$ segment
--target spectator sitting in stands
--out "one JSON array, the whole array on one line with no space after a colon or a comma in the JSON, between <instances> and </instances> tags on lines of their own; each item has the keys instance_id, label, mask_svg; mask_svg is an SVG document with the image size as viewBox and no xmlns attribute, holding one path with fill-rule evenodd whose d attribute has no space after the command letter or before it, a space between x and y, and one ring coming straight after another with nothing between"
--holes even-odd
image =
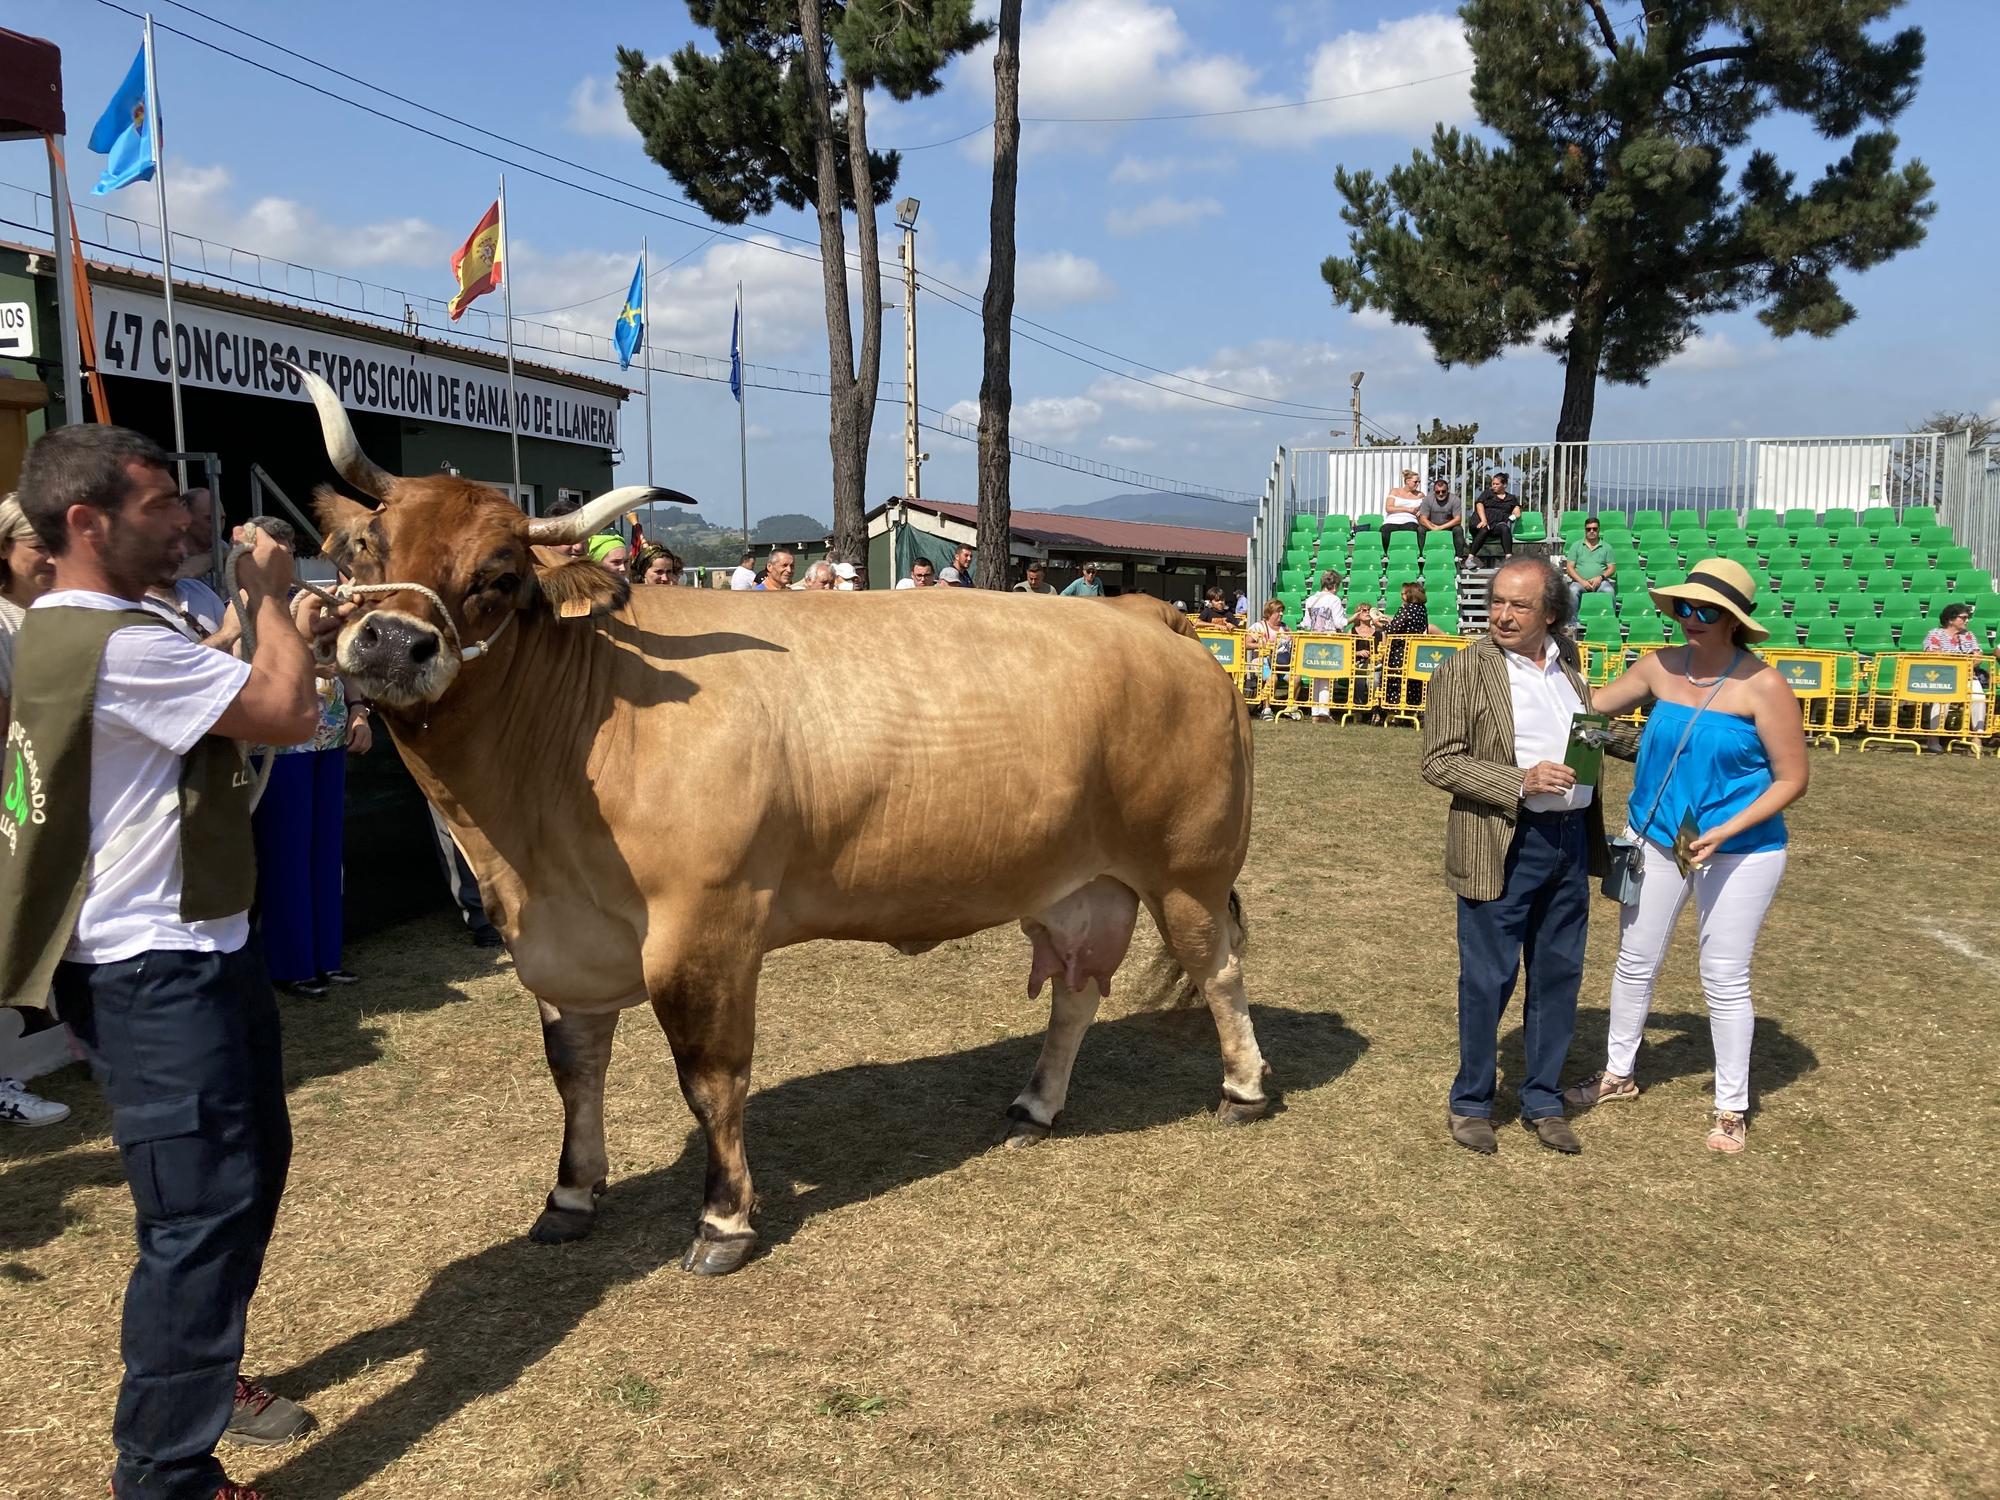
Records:
<instances>
[{"instance_id":1,"label":"spectator sitting in stands","mask_svg":"<svg viewBox=\"0 0 2000 1500\"><path fill-rule=\"evenodd\" d=\"M797 588L802 591L832 591L835 586L835 576L833 564L822 558L810 564Z\"/></svg>"},{"instance_id":2,"label":"spectator sitting in stands","mask_svg":"<svg viewBox=\"0 0 2000 1500\"><path fill-rule=\"evenodd\" d=\"M928 588L935 585L933 564L926 558L917 558L912 562L910 574L896 583L895 590Z\"/></svg>"},{"instance_id":3,"label":"spectator sitting in stands","mask_svg":"<svg viewBox=\"0 0 2000 1500\"><path fill-rule=\"evenodd\" d=\"M1402 669L1409 648L1405 642L1394 637L1444 633L1429 623L1427 609L1427 592L1422 584L1414 581L1403 584L1401 592L1401 606L1382 632L1389 638L1384 655L1384 676ZM1412 681L1405 684L1403 702L1405 706L1414 706L1421 702L1422 683Z\"/></svg>"},{"instance_id":4,"label":"spectator sitting in stands","mask_svg":"<svg viewBox=\"0 0 2000 1500\"><path fill-rule=\"evenodd\" d=\"M1100 597L1104 590L1098 580L1099 564L1093 560L1083 563L1081 576L1065 587L1061 592L1065 597Z\"/></svg>"},{"instance_id":5,"label":"spectator sitting in stands","mask_svg":"<svg viewBox=\"0 0 2000 1500\"><path fill-rule=\"evenodd\" d=\"M1521 507L1520 499L1509 492L1509 475L1497 472L1490 479L1488 492L1480 497L1475 505L1475 528L1467 546L1476 558L1490 541L1498 541L1506 555L1512 556L1514 521Z\"/></svg>"},{"instance_id":6,"label":"spectator sitting in stands","mask_svg":"<svg viewBox=\"0 0 2000 1500\"><path fill-rule=\"evenodd\" d=\"M1959 654L1982 658L1985 654L1977 636L1971 628L1972 608L1962 603L1950 603L1940 611L1940 626L1927 634L1922 648L1927 653ZM1970 729L1976 735L1983 734L1986 727L1986 697L1988 679L1983 668L1975 667L1973 671L1974 689L1969 703ZM1938 704L1926 708L1926 727L1936 731L1944 722L1950 705ZM1928 747L1937 750L1943 748L1938 740L1932 738Z\"/></svg>"},{"instance_id":7,"label":"spectator sitting in stands","mask_svg":"<svg viewBox=\"0 0 2000 1500\"><path fill-rule=\"evenodd\" d=\"M1319 590L1305 599L1303 607L1303 629L1309 633L1344 633L1348 628L1347 611L1338 591L1343 583L1338 572L1328 570L1321 575Z\"/></svg>"},{"instance_id":8,"label":"spectator sitting in stands","mask_svg":"<svg viewBox=\"0 0 2000 1500\"><path fill-rule=\"evenodd\" d=\"M1261 620L1246 631L1245 648L1250 667L1245 679L1245 691L1254 699L1262 696L1264 703L1258 717L1268 720L1275 717L1274 705L1285 701L1294 640L1283 620L1283 605L1278 599L1267 600Z\"/></svg>"},{"instance_id":9,"label":"spectator sitting in stands","mask_svg":"<svg viewBox=\"0 0 2000 1500\"><path fill-rule=\"evenodd\" d=\"M1041 560L1031 560L1026 567L1024 580L1014 586L1012 591L1042 595L1054 595L1056 591L1053 586L1046 582L1046 566Z\"/></svg>"},{"instance_id":10,"label":"spectator sitting in stands","mask_svg":"<svg viewBox=\"0 0 2000 1500\"><path fill-rule=\"evenodd\" d=\"M1219 584L1208 588L1199 612L1199 623L1221 629L1236 629L1239 621L1227 602L1224 591Z\"/></svg>"},{"instance_id":11,"label":"spectator sitting in stands","mask_svg":"<svg viewBox=\"0 0 2000 1500\"><path fill-rule=\"evenodd\" d=\"M1433 481L1418 513L1418 522L1426 536L1434 531L1449 531L1457 560L1463 561L1467 550L1462 503L1452 492L1447 480L1440 478Z\"/></svg>"},{"instance_id":12,"label":"spectator sitting in stands","mask_svg":"<svg viewBox=\"0 0 2000 1500\"><path fill-rule=\"evenodd\" d=\"M680 584L683 568L682 560L670 549L660 543L647 543L637 552L627 569L632 582L642 585L671 586Z\"/></svg>"},{"instance_id":13,"label":"spectator sitting in stands","mask_svg":"<svg viewBox=\"0 0 2000 1500\"><path fill-rule=\"evenodd\" d=\"M1420 518L1424 503L1424 496L1420 488L1421 475L1415 470L1404 470L1401 475L1401 483L1390 490L1385 498L1381 531L1384 541L1404 531L1421 538Z\"/></svg>"},{"instance_id":14,"label":"spectator sitting in stands","mask_svg":"<svg viewBox=\"0 0 2000 1500\"><path fill-rule=\"evenodd\" d=\"M1600 519L1593 515L1586 518L1582 543L1570 549L1563 565L1571 596L1572 618L1576 616L1583 593L1615 593L1614 575L1616 570L1610 547L1602 540Z\"/></svg>"}]
</instances>

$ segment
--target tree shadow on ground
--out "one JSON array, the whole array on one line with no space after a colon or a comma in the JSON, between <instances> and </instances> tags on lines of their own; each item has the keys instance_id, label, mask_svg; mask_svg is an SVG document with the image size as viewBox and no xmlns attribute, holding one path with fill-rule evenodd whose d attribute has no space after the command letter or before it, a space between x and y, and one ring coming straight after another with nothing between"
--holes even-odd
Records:
<instances>
[{"instance_id":1,"label":"tree shadow on ground","mask_svg":"<svg viewBox=\"0 0 2000 1500\"><path fill-rule=\"evenodd\" d=\"M361 1334L270 1380L274 1388L300 1399L339 1384L376 1365L420 1354L415 1374L258 1481L260 1486L298 1497L344 1495L379 1473L472 1402L505 1390L561 1342L616 1287L645 1278L676 1261L692 1231L700 1200L705 1150L693 1131L675 1163L611 1185L591 1240L553 1248L515 1236L439 1270L407 1316ZM932 1057L860 1065L793 1079L753 1095L749 1107L752 1161L762 1199L757 1222L765 1249L784 1244L808 1218L951 1172L996 1144L1005 1129L1001 1111L1025 1079L1042 1043L1035 1034ZM1181 1120L1214 1103L1220 1082L1212 1026L1201 1010L1192 1017L1139 1015L1097 1024L1087 1035L1060 1135L1093 1136L1140 1130ZM1252 1007L1256 1028L1283 1089L1314 1089L1344 1074L1368 1046L1338 1015ZM1243 1134L1243 1150L1254 1150L1261 1126ZM536 1205L522 1204L524 1225Z\"/></svg>"},{"instance_id":2,"label":"tree shadow on ground","mask_svg":"<svg viewBox=\"0 0 2000 1500\"><path fill-rule=\"evenodd\" d=\"M1636 1083L1643 1090L1683 1077L1713 1074L1714 1058L1707 1012L1652 1012L1647 1019L1647 1035L1634 1063ZM1775 1020L1758 1016L1754 1025L1751 1052L1752 1113L1764 1095L1779 1091L1818 1066L1817 1055ZM1590 1075L1603 1066L1608 1036L1608 1010L1580 1010L1565 1077L1568 1082ZM1500 1053L1502 1082L1495 1101L1514 1090L1525 1073L1521 1027L1517 1024L1502 1037ZM1672 1034L1659 1039L1661 1030Z\"/></svg>"},{"instance_id":3,"label":"tree shadow on ground","mask_svg":"<svg viewBox=\"0 0 2000 1500\"><path fill-rule=\"evenodd\" d=\"M284 1074L287 1093L314 1079L342 1074L377 1061L381 1054L383 1032L372 1018L385 1014L430 1011L468 998L462 985L506 968L505 955L473 947L454 913L422 919L435 926L436 940L420 947L421 967L369 982L371 946L365 941L353 949L364 983L317 1001L278 996L284 1039ZM124 1176L115 1150L74 1151L81 1143L108 1142L109 1112L86 1066L78 1062L34 1082L36 1091L72 1106L70 1119L49 1127L0 1133L0 1199L8 1208L0 1218L0 1253L19 1254L51 1242L80 1218L68 1201L77 1190L121 1184ZM385 955L410 939L407 927L379 952Z\"/></svg>"}]
</instances>

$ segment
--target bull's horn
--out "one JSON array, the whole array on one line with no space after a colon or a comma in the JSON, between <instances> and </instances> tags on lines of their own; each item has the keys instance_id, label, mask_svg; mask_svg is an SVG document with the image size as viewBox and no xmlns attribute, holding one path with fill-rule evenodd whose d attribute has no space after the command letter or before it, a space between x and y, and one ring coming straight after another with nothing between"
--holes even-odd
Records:
<instances>
[{"instance_id":1,"label":"bull's horn","mask_svg":"<svg viewBox=\"0 0 2000 1500\"><path fill-rule=\"evenodd\" d=\"M362 452L348 416L331 386L310 370L289 360L279 359L274 362L288 367L298 375L312 399L319 416L328 455L337 473L356 489L381 501L387 501L396 478L378 467Z\"/></svg>"},{"instance_id":2,"label":"bull's horn","mask_svg":"<svg viewBox=\"0 0 2000 1500\"><path fill-rule=\"evenodd\" d=\"M659 492L649 486L627 486L608 492L571 513L559 517L534 519L528 523L526 539L531 544L546 546L570 545L592 536L626 512L647 504Z\"/></svg>"}]
</instances>

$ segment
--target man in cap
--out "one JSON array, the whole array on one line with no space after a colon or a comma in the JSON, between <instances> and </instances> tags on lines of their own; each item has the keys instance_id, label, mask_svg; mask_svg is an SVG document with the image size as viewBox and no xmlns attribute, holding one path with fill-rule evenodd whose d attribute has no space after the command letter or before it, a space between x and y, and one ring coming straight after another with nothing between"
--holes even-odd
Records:
<instances>
[{"instance_id":1,"label":"man in cap","mask_svg":"<svg viewBox=\"0 0 2000 1500\"><path fill-rule=\"evenodd\" d=\"M1081 576L1072 582L1061 591L1062 595L1068 597L1100 597L1104 591L1098 580L1100 565L1095 561L1087 561L1082 566Z\"/></svg>"},{"instance_id":2,"label":"man in cap","mask_svg":"<svg viewBox=\"0 0 2000 1500\"><path fill-rule=\"evenodd\" d=\"M859 573L853 564L845 562L838 562L831 565L835 579L834 588L838 591L854 591L858 589Z\"/></svg>"}]
</instances>

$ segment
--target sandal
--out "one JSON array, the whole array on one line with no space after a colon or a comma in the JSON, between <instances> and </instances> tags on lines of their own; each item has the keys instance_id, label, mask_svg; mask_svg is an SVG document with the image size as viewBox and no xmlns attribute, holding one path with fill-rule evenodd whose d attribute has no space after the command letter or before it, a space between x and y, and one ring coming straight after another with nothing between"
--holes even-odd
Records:
<instances>
[{"instance_id":1,"label":"sandal","mask_svg":"<svg viewBox=\"0 0 2000 1500\"><path fill-rule=\"evenodd\" d=\"M1636 1099L1640 1093L1633 1078L1601 1071L1563 1092L1564 1105L1573 1110L1586 1110L1601 1102Z\"/></svg>"},{"instance_id":2,"label":"sandal","mask_svg":"<svg viewBox=\"0 0 2000 1500\"><path fill-rule=\"evenodd\" d=\"M1712 1121L1706 1139L1707 1149L1724 1154L1737 1154L1743 1151L1747 1143L1747 1121L1744 1113L1719 1109L1713 1112Z\"/></svg>"}]
</instances>

